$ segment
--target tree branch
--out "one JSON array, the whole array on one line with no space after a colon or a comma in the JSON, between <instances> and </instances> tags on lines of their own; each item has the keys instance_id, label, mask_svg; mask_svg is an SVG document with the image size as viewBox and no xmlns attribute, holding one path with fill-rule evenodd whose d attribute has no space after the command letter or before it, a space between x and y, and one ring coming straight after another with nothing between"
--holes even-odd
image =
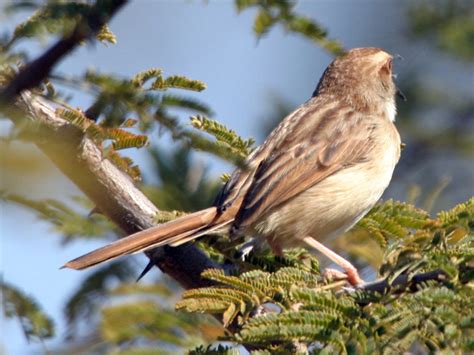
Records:
<instances>
[{"instance_id":1,"label":"tree branch","mask_svg":"<svg viewBox=\"0 0 474 355\"><path fill-rule=\"evenodd\" d=\"M30 93L28 89L35 87L48 76L54 66L80 43L97 33L128 0L97 0L86 17L84 15L71 34L62 38L42 55L25 66L0 93L0 109L18 125L24 125L24 120L18 118L22 116L10 104L16 100L22 111L26 112L35 126L35 132L30 137L40 149L54 162L56 166L92 200L100 211L116 224L127 234L131 234L154 225L154 218L159 211L136 187L131 180L111 162L105 158L101 149L78 128L56 115L55 111L47 101ZM193 245L185 245L177 248L164 247L146 253L150 260L163 271L175 279L185 288L197 287L207 285L207 281L201 279L200 273L207 268L219 268L220 266L209 259L203 252Z\"/></svg>"},{"instance_id":2,"label":"tree branch","mask_svg":"<svg viewBox=\"0 0 474 355\"><path fill-rule=\"evenodd\" d=\"M449 280L449 276L444 270L439 269L437 270L411 275L402 274L398 276L393 280L387 278L368 283L365 284L355 289L350 289L349 293L357 290L369 294L375 294L384 295L392 292L396 294L407 291L414 292L418 291L418 287L429 281L433 281L443 284Z\"/></svg>"},{"instance_id":3,"label":"tree branch","mask_svg":"<svg viewBox=\"0 0 474 355\"><path fill-rule=\"evenodd\" d=\"M5 88L0 92L0 104L6 104L12 102L15 97L23 91L37 86L47 77L54 66L66 55L70 52L83 41L89 38L98 32L128 0L98 0L87 16L83 16L70 35L62 38L48 50L39 57L25 66Z\"/></svg>"},{"instance_id":4,"label":"tree branch","mask_svg":"<svg viewBox=\"0 0 474 355\"><path fill-rule=\"evenodd\" d=\"M135 185L131 179L104 156L102 150L83 131L57 115L55 111L45 99L34 95L27 91L23 91L19 96L18 105L29 117L34 124L35 132L31 135L34 142L72 182L76 184L96 205L98 210L116 224L127 234L131 234L154 225L154 218L159 211ZM208 258L202 251L192 244L176 247L165 247L147 252L147 256L163 271L175 279L185 288L192 288L208 285L208 281L202 280L200 275L205 269L222 267Z\"/></svg>"}]
</instances>

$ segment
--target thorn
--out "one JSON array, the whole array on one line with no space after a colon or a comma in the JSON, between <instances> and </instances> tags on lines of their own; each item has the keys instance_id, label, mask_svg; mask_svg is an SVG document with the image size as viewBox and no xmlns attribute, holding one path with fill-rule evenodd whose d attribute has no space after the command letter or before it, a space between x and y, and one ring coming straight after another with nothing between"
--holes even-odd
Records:
<instances>
[{"instance_id":1,"label":"thorn","mask_svg":"<svg viewBox=\"0 0 474 355\"><path fill-rule=\"evenodd\" d=\"M88 213L87 217L89 218L93 216L91 215L98 214L102 214L98 207L96 206Z\"/></svg>"},{"instance_id":2,"label":"thorn","mask_svg":"<svg viewBox=\"0 0 474 355\"><path fill-rule=\"evenodd\" d=\"M139 282L152 268L155 264L154 260L152 259L151 259L139 276L136 280L136 282Z\"/></svg>"}]
</instances>

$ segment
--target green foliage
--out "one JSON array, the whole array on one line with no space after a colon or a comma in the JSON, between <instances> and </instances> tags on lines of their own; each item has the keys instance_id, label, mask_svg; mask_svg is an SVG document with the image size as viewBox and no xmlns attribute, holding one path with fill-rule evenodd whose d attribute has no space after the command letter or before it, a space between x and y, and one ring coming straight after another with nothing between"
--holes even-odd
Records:
<instances>
[{"instance_id":1,"label":"green foliage","mask_svg":"<svg viewBox=\"0 0 474 355\"><path fill-rule=\"evenodd\" d=\"M462 263L469 262L473 255L473 223L474 219L473 198L464 203L459 205L448 211L439 212L437 219L432 221L421 228L415 229L402 239L395 240L386 250L384 260L379 272L383 276L393 275L395 270L402 270L406 272L412 272L432 270L437 268L442 269L453 277L462 277L466 276L458 273Z\"/></svg>"},{"instance_id":2,"label":"green foliage","mask_svg":"<svg viewBox=\"0 0 474 355\"><path fill-rule=\"evenodd\" d=\"M387 247L384 261L379 272L390 284L400 275L406 275L409 281L418 273L436 270L447 272L448 278L444 286L434 281L417 284L416 288L389 287L378 293L363 289L353 290L341 288L341 282L329 283L320 276L319 268L308 267L308 262L297 253L292 252L286 256L293 261L292 266L277 265L269 259L270 265L265 270L261 267L235 275L227 275L221 270L207 270L202 276L215 282L216 286L187 290L175 307L190 312L221 314L224 325L233 329L233 333L221 339L275 353L291 353L303 348L325 353L398 353L407 351L415 346L426 351L472 351L471 337L474 333L470 306L474 301L472 264L474 260L473 231L474 212L472 207L474 198L448 211L441 212L436 219L430 219L427 213L410 205L392 201L376 206L360 224L359 228L366 229L378 240L381 236Z\"/></svg>"},{"instance_id":3,"label":"green foliage","mask_svg":"<svg viewBox=\"0 0 474 355\"><path fill-rule=\"evenodd\" d=\"M472 15L472 5L467 1L436 1L434 2L422 1L410 10L411 20L411 28L413 35L420 37L427 36L433 40L439 48L445 51L468 61L474 59L474 48L473 44L474 38L474 19Z\"/></svg>"},{"instance_id":4,"label":"green foliage","mask_svg":"<svg viewBox=\"0 0 474 355\"><path fill-rule=\"evenodd\" d=\"M301 249L289 250L284 257L275 257L265 250L252 252L242 260L237 250L241 240L233 241L221 236L209 236L198 243L214 260L233 264L232 272L226 275L220 270L208 270L202 275L213 282L212 287L186 291L176 307L187 312L174 312L170 309L176 289L162 280L157 285L129 284L137 274L129 261L113 263L87 274L67 303L65 310L71 337L83 319L87 321L87 329L102 346L101 350L117 354L147 354L183 352L185 348L215 341L217 337L235 344L244 344L254 354L305 352L322 353L399 353L417 350L433 352L474 352L472 311L473 203L473 199L449 211L440 212L436 218L408 204L391 201L376 206L359 224L352 236L359 241L359 252L377 254L372 247L379 245L383 260L371 263L392 286L380 293L342 288L343 282L329 282L320 275L318 260ZM37 92L59 103L58 114L82 130L102 147L106 157L135 179L139 179L139 170L130 158L121 156L117 150L148 145L148 136L157 126L182 144L169 155L154 146L148 150L158 172L159 186L145 184L144 191L162 210L156 222L165 222L190 211L209 206L219 186L206 178L204 168L191 163L191 148L203 150L239 165L250 152L254 141L244 139L218 122L208 118L213 112L208 105L186 94L175 94L173 90L201 91L206 88L203 82L178 75L164 76L161 69L151 68L129 78L90 71L79 77L52 75ZM47 1L41 8L37 3L22 1L11 7L37 10L29 19L0 41L0 85L6 85L16 74L27 56L14 45L22 40L70 34L78 24L87 25L92 5L87 2ZM412 28L417 36L429 36L439 47L463 59L472 59L472 21L463 3L447 1L448 7L426 3L414 6ZM329 39L325 30L309 18L295 13L295 0L236 0L237 10L256 9L254 31L259 39L279 24L287 31L299 34L335 55L343 50L339 43ZM36 212L40 218L50 222L67 240L78 237L107 237L116 232L104 218L96 214L89 217L64 203L48 199L37 201L2 191L2 200L16 203ZM28 339L51 337L53 333L52 323L34 302L9 285L3 285L6 314L18 317ZM455 142L465 152L472 153L472 137L453 125L428 138L425 128L421 132L424 142L438 147ZM402 287L391 284L400 274L412 282L418 273L442 269L449 279L441 285L433 281ZM93 102L87 110L71 109L61 91L63 85L92 94ZM428 91L412 85L415 91L425 93L426 97L408 95L417 104L432 107L448 107L444 93ZM234 354L239 351L235 346L199 346L189 354ZM210 139L182 123L175 110L192 111L191 125L215 139ZM464 117L472 111L472 105L457 105L456 100L450 107L457 117ZM102 42L115 43L116 38L105 25L95 36ZM215 321L188 312L216 314L228 329L226 335ZM75 201L83 210L93 208L82 201ZM353 252L352 245L344 244L342 250ZM95 5L107 5L108 1L98 1ZM158 352L163 347L172 350Z\"/></svg>"},{"instance_id":5,"label":"green foliage","mask_svg":"<svg viewBox=\"0 0 474 355\"><path fill-rule=\"evenodd\" d=\"M229 139L233 138L233 142L220 140L213 141L185 127L180 122L177 116L170 114L169 110L175 108L190 110L207 115L212 114L212 110L205 104L192 98L161 93L170 89L182 89L190 91L201 91L206 87L203 82L175 75L164 78L161 69L153 68L139 73L129 80L88 71L82 80L73 80L61 77L55 77L56 81L73 85L87 83L91 91L96 93L96 100L85 113L71 109L57 109L60 114L98 140L112 139L112 151L110 156L116 164L133 177L138 179L139 175L136 166L127 162L127 158L122 159L115 150L132 147L140 148L148 143L146 136L123 131L127 127L124 123L137 121L129 117L139 116L139 129L146 132L151 130L156 124L170 132L173 139L180 141L191 147L214 154L222 158L238 164L242 163L243 157L247 155L253 140L244 140L228 130L223 126L214 130L211 134L221 134L221 139L225 129ZM211 120L202 118L203 122ZM145 84L151 81L150 85ZM122 128L113 128L118 126Z\"/></svg>"},{"instance_id":6,"label":"green foliage","mask_svg":"<svg viewBox=\"0 0 474 355\"><path fill-rule=\"evenodd\" d=\"M108 236L114 231L113 225L104 217L98 214L88 215L87 208L91 211L92 207L89 201L82 197L74 197L73 202L82 206L83 211L79 212L70 207L66 204L57 200L51 199L36 200L30 199L21 195L8 193L7 191L0 191L0 199L4 201L15 203L35 212L38 218L51 223L55 231L64 237L64 242L79 238L94 238Z\"/></svg>"},{"instance_id":7,"label":"green foliage","mask_svg":"<svg viewBox=\"0 0 474 355\"><path fill-rule=\"evenodd\" d=\"M132 158L122 156L111 147L109 147L106 151L105 157L111 161L120 169L124 172L128 174L134 181L141 181L141 172L139 166L134 164Z\"/></svg>"},{"instance_id":8,"label":"green foliage","mask_svg":"<svg viewBox=\"0 0 474 355\"><path fill-rule=\"evenodd\" d=\"M404 238L414 229L422 228L430 222L428 213L411 205L391 200L383 204L376 205L357 225L367 230L370 234L384 249L390 239Z\"/></svg>"},{"instance_id":9,"label":"green foliage","mask_svg":"<svg viewBox=\"0 0 474 355\"><path fill-rule=\"evenodd\" d=\"M129 132L119 128L110 128L105 130L105 138L113 141L112 146L115 150L125 149L130 148L142 148L148 144L148 137L145 135L140 135Z\"/></svg>"},{"instance_id":10,"label":"green foliage","mask_svg":"<svg viewBox=\"0 0 474 355\"><path fill-rule=\"evenodd\" d=\"M207 114L212 113L211 109L206 105L195 99L162 92L173 89L178 89L192 91L200 91L205 89L205 83L182 76L173 75L165 78L161 69L152 68L139 73L130 79L123 78L99 73L90 70L81 78L73 78L62 76L54 76L54 81L63 85L86 87L89 91L95 95L95 100L91 106L85 113L91 120L99 122L102 127L117 127L135 117L139 117L139 128L146 131L151 128L154 123L162 123L163 127L172 131L182 130L176 118L167 112L168 108L180 108ZM144 86L150 81L152 81L150 85Z\"/></svg>"},{"instance_id":11,"label":"green foliage","mask_svg":"<svg viewBox=\"0 0 474 355\"><path fill-rule=\"evenodd\" d=\"M474 215L474 198L470 198L467 202L460 204L452 209L448 211L442 211L438 213L438 218L441 223L443 227L452 226L461 226L465 228L474 229L473 222L474 222L471 217Z\"/></svg>"},{"instance_id":12,"label":"green foliage","mask_svg":"<svg viewBox=\"0 0 474 355\"><path fill-rule=\"evenodd\" d=\"M227 173L223 173L220 177L220 179L224 184L230 180L231 176L231 174Z\"/></svg>"},{"instance_id":13,"label":"green foliage","mask_svg":"<svg viewBox=\"0 0 474 355\"><path fill-rule=\"evenodd\" d=\"M143 191L151 201L160 207L161 211L157 217L157 221L165 222L183 214L183 211L193 211L208 207L213 201L221 185L213 181L209 181L206 177L206 172L204 167L192 162L192 155L190 149L186 147L180 147L170 152L166 152L158 147L154 147L149 150L151 161L156 172L157 177L160 182L159 186L155 186L148 184L143 186Z\"/></svg>"},{"instance_id":14,"label":"green foliage","mask_svg":"<svg viewBox=\"0 0 474 355\"><path fill-rule=\"evenodd\" d=\"M81 130L86 131L91 126L93 126L93 121L87 118L81 111L72 109L68 110L61 108L57 108L56 112L60 117L66 120L76 126L80 128Z\"/></svg>"},{"instance_id":15,"label":"green foliage","mask_svg":"<svg viewBox=\"0 0 474 355\"><path fill-rule=\"evenodd\" d=\"M114 306L109 306L102 310L101 322L100 327L102 337L104 340L113 344L118 344L143 339L147 340L160 341L186 347L196 343L195 339L192 339L191 334L183 333L182 328L190 330L186 317L181 316L181 321L174 311L160 308L158 303L150 300L142 300L129 303L125 303ZM198 333L198 328L194 331ZM164 347L162 343L159 347ZM119 323L120 327L116 327Z\"/></svg>"},{"instance_id":16,"label":"green foliage","mask_svg":"<svg viewBox=\"0 0 474 355\"><path fill-rule=\"evenodd\" d=\"M201 81L190 79L186 77L182 76L175 75L169 77L164 80L159 80L155 81L152 85L152 89L156 89L165 90L171 88L178 88L190 90L195 91L201 91L205 89L206 85Z\"/></svg>"},{"instance_id":17,"label":"green foliage","mask_svg":"<svg viewBox=\"0 0 474 355\"><path fill-rule=\"evenodd\" d=\"M104 43L116 44L117 43L117 39L108 26L109 25L105 25L97 32L96 36L98 40Z\"/></svg>"},{"instance_id":18,"label":"green foliage","mask_svg":"<svg viewBox=\"0 0 474 355\"><path fill-rule=\"evenodd\" d=\"M75 29L78 24L84 25L84 20L91 16L94 6L83 2L73 2L51 1L42 6L38 4L28 1L20 1L13 5L11 5L6 9L9 11L23 10L27 7L37 10L26 21L16 26L12 38L10 39L9 46L21 39L36 37L43 37L49 34L68 35ZM116 37L110 30L106 24L95 36L100 42L116 44Z\"/></svg>"},{"instance_id":19,"label":"green foliage","mask_svg":"<svg viewBox=\"0 0 474 355\"><path fill-rule=\"evenodd\" d=\"M97 125L94 120L89 119L84 113L79 110L59 108L55 111L59 116L78 127L86 133L92 138L101 146L104 142L111 141L111 144L105 149L106 155L113 163L132 178L137 181L141 180L141 175L138 166L134 165L133 160L127 157L123 157L117 153L117 150L132 148L142 148L148 144L148 137L145 135L132 133L121 128L117 128L109 127L103 123ZM134 120L128 119L121 124L121 127L128 128L134 125Z\"/></svg>"},{"instance_id":20,"label":"green foliage","mask_svg":"<svg viewBox=\"0 0 474 355\"><path fill-rule=\"evenodd\" d=\"M234 320L240 325L244 324L252 315L256 308L267 302L274 302L280 304L279 300L286 302L283 296L285 288L298 284L311 285L315 286L320 280L319 275L293 267L284 267L273 273L269 273L258 270L251 271L241 274L240 277L225 275L222 270L209 270L204 272L202 276L223 285L223 287L212 287L190 290L186 291L183 295L183 300L176 305L177 309L184 309L190 312L199 312L222 313L224 326L229 326ZM281 307L285 307L284 303Z\"/></svg>"},{"instance_id":21,"label":"green foliage","mask_svg":"<svg viewBox=\"0 0 474 355\"><path fill-rule=\"evenodd\" d=\"M58 112L61 116L82 129L99 143L106 141L111 144L107 147L107 157L135 180L140 180L140 170L130 159L120 155L117 150L133 147L139 148L146 145L149 139L145 135L122 130L129 127L123 123L135 121L139 123L135 128L146 133L151 132L157 125L170 133L173 138L191 147L214 154L222 158L238 164L242 162L242 157L251 145L251 141L237 140L230 145L220 141L214 142L181 124L178 116L171 114L170 110L182 109L189 110L205 115L211 115L212 111L209 106L191 97L168 93L172 90L203 91L206 87L204 82L179 75L164 76L162 69L152 68L143 71L130 78L121 78L117 76L99 73L89 70L81 77L73 77L61 75L53 75L45 82L43 94L50 99L57 100L60 105ZM0 83L5 84L16 74L16 56L12 44L21 37L37 38L45 31L63 34L72 29L90 15L92 5L80 2L71 3L65 2L49 2L42 7L24 3L18 4L11 9L33 8L38 11L14 32L8 41L2 44L0 52L5 58L5 63L0 70ZM70 108L63 101L63 94L55 86L66 86L87 91L95 97L89 109L83 111ZM115 40L107 26L98 33L99 38L114 42ZM248 143L248 147L232 145Z\"/></svg>"},{"instance_id":22,"label":"green foliage","mask_svg":"<svg viewBox=\"0 0 474 355\"><path fill-rule=\"evenodd\" d=\"M174 349L174 354L184 347L193 347L202 342L202 336L209 336L214 340L213 332L221 333L220 328L213 320L199 319L192 315L174 312L169 306L170 298L175 292L166 283L156 284L137 284L129 283L134 274L134 270L128 262L116 262L105 266L95 271L85 278L66 305L65 312L69 326L68 334L70 338L76 337L77 327L85 320L92 323L100 313L100 322L97 326L97 336L107 345L106 349L113 349L120 345L122 350L120 354L135 354L149 353L152 348L161 348ZM116 284L120 282L116 287L111 288L111 284ZM138 345L146 343L145 347Z\"/></svg>"},{"instance_id":23,"label":"green foliage","mask_svg":"<svg viewBox=\"0 0 474 355\"><path fill-rule=\"evenodd\" d=\"M472 352L472 344L470 344L474 330L472 319L471 305L474 300L470 287L457 287L453 289L436 286L428 286L416 293L396 299L390 308L390 312L381 308L373 307L373 320L376 324L376 331L379 336L379 343L386 353L396 352L402 349L408 349L415 343L424 344L426 351L437 352L441 350L464 352Z\"/></svg>"},{"instance_id":24,"label":"green foliage","mask_svg":"<svg viewBox=\"0 0 474 355\"><path fill-rule=\"evenodd\" d=\"M343 53L343 48L339 42L327 38L327 33L320 25L304 15L299 15L294 12L296 2L291 0L236 0L236 7L239 12L254 7L258 9L253 28L256 35L260 38L267 34L272 27L277 24L281 24L287 31L299 34L325 49L332 54L337 55Z\"/></svg>"},{"instance_id":25,"label":"green foliage","mask_svg":"<svg viewBox=\"0 0 474 355\"><path fill-rule=\"evenodd\" d=\"M162 126L167 128L171 132L173 139L181 141L189 147L191 147L197 150L207 152L233 163L239 166L243 164L243 152L241 146L230 145L219 140L213 141L202 135L182 127L179 123L176 117L169 115L167 111L160 109L156 114L155 118ZM247 142L251 143L251 139L247 140L236 137L236 141L231 144L239 144L238 141ZM223 125L222 130L227 130Z\"/></svg>"},{"instance_id":26,"label":"green foliage","mask_svg":"<svg viewBox=\"0 0 474 355\"><path fill-rule=\"evenodd\" d=\"M174 75L167 78L163 78L162 74L162 70L157 68L153 68L139 73L132 79L132 83L136 86L141 87L149 80L154 79L154 82L150 86L150 90L166 90L172 88L176 88L189 90L194 91L201 91L205 89L206 85L202 81L190 79L186 77L182 76Z\"/></svg>"},{"instance_id":27,"label":"green foliage","mask_svg":"<svg viewBox=\"0 0 474 355\"><path fill-rule=\"evenodd\" d=\"M244 140L234 131L229 129L222 124L216 121L199 115L190 117L191 123L194 127L207 133L215 137L219 148L228 150L238 158L244 159L249 155L255 141L251 138Z\"/></svg>"},{"instance_id":28,"label":"green foliage","mask_svg":"<svg viewBox=\"0 0 474 355\"><path fill-rule=\"evenodd\" d=\"M2 306L5 317L10 318L18 318L20 324L27 341L36 340L44 341L43 340L54 336L54 324L51 318L45 314L41 308L34 299L26 295L12 285L2 282L0 285L2 300Z\"/></svg>"},{"instance_id":29,"label":"green foliage","mask_svg":"<svg viewBox=\"0 0 474 355\"><path fill-rule=\"evenodd\" d=\"M118 350L109 352L109 354L116 355L173 355L177 352L158 349L155 347L132 347L124 350Z\"/></svg>"},{"instance_id":30,"label":"green foliage","mask_svg":"<svg viewBox=\"0 0 474 355\"><path fill-rule=\"evenodd\" d=\"M123 350L111 351L110 354L115 355L173 355L177 352L158 349L155 347L146 347L148 348L140 347L133 347Z\"/></svg>"},{"instance_id":31,"label":"green foliage","mask_svg":"<svg viewBox=\"0 0 474 355\"><path fill-rule=\"evenodd\" d=\"M188 352L187 355L239 355L241 354L239 350L228 346L225 346L221 344L217 345L219 346L200 346Z\"/></svg>"},{"instance_id":32,"label":"green foliage","mask_svg":"<svg viewBox=\"0 0 474 355\"><path fill-rule=\"evenodd\" d=\"M151 284L129 283L123 283L112 289L109 294L116 296L135 295L148 295L164 297L171 296L172 294L170 288L164 284Z\"/></svg>"},{"instance_id":33,"label":"green foliage","mask_svg":"<svg viewBox=\"0 0 474 355\"><path fill-rule=\"evenodd\" d=\"M113 281L120 281L124 282L133 277L133 270L125 260L108 264L95 270L84 278L72 296L67 302L65 306L64 311L69 327L69 333L72 338L75 333L75 327L79 321L87 320L95 316L104 297L108 295L110 282Z\"/></svg>"}]
</instances>

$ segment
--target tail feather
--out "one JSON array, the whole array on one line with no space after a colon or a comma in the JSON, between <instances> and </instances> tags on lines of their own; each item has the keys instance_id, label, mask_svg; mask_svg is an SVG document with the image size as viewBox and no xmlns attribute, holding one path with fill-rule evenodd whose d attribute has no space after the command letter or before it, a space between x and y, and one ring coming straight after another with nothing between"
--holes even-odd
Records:
<instances>
[{"instance_id":1,"label":"tail feather","mask_svg":"<svg viewBox=\"0 0 474 355\"><path fill-rule=\"evenodd\" d=\"M188 235L180 235L176 241L170 241L165 244L176 247L205 235L222 229L226 226L232 223L234 220L233 218L223 222L216 224L211 227L205 227L194 231ZM163 245L163 242L158 245L154 245L153 248Z\"/></svg>"},{"instance_id":2,"label":"tail feather","mask_svg":"<svg viewBox=\"0 0 474 355\"><path fill-rule=\"evenodd\" d=\"M208 232L216 229L228 223L224 222L214 225L213 223L217 215L217 210L214 206L182 217L177 219L136 233L74 259L66 263L63 267L79 270L84 269L121 256L141 252L149 249L168 244L179 245L183 243L194 239Z\"/></svg>"}]
</instances>

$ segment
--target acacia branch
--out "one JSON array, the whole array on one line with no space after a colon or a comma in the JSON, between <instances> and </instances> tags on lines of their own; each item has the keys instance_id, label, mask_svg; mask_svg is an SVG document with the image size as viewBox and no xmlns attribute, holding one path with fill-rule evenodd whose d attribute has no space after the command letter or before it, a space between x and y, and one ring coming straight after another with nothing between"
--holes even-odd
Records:
<instances>
[{"instance_id":1,"label":"acacia branch","mask_svg":"<svg viewBox=\"0 0 474 355\"><path fill-rule=\"evenodd\" d=\"M449 280L449 275L444 271L440 269L411 275L403 274L398 276L393 280L386 278L365 284L355 289L368 294L373 294L377 297L391 293L397 294L405 292L417 292L422 285L430 281L434 281L443 284L447 283ZM350 292L354 291L352 288Z\"/></svg>"},{"instance_id":2,"label":"acacia branch","mask_svg":"<svg viewBox=\"0 0 474 355\"><path fill-rule=\"evenodd\" d=\"M117 168L113 163L106 158L98 145L80 129L57 115L48 101L27 91L23 91L20 95L17 104L28 116L34 124L28 131L34 130L30 136L33 141L53 162L57 167L89 197L100 212L106 216L127 234L131 234L155 225L154 220L159 210L134 184L130 177ZM185 288L192 288L208 285L208 281L202 279L200 275L205 269L221 267L206 256L202 251L192 244L188 244L178 247L164 247L146 253L156 266L175 279Z\"/></svg>"}]
</instances>

